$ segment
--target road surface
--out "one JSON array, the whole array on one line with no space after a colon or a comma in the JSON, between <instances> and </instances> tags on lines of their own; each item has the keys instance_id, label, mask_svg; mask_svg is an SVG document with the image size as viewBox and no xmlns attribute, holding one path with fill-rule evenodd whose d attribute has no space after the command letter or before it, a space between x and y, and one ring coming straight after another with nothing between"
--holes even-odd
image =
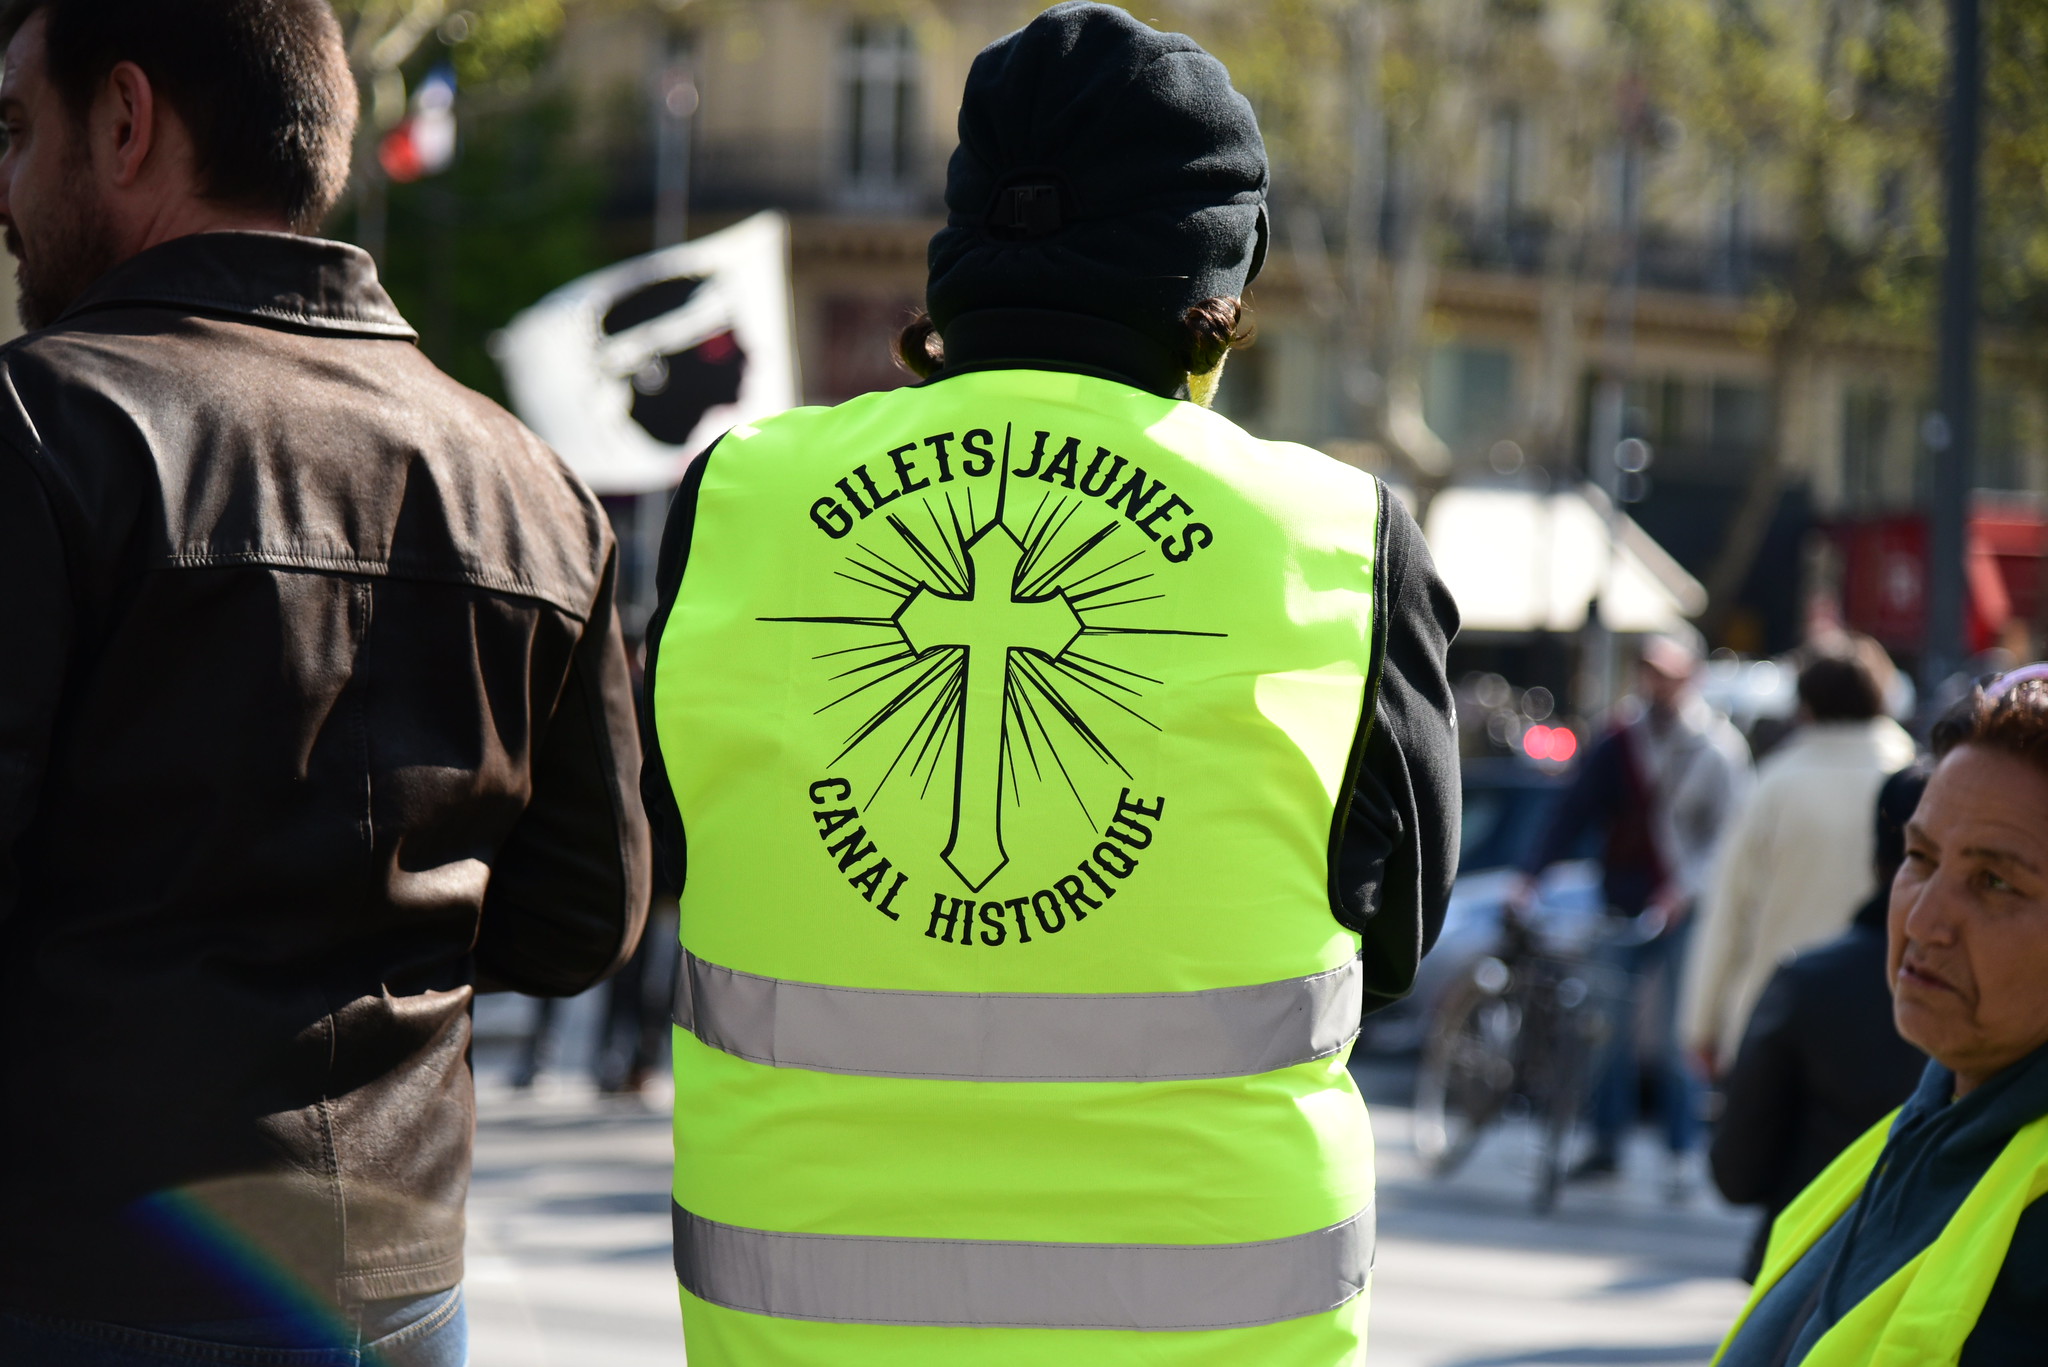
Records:
<instances>
[{"instance_id":1,"label":"road surface","mask_svg":"<svg viewBox=\"0 0 2048 1367\"><path fill-rule=\"evenodd\" d=\"M1380 1233L1369 1356L1372 1367L1656 1367L1705 1363L1741 1303L1744 1287L1727 1274L1738 1262L1751 1222L1701 1190L1677 1205L1664 1199L1661 1155L1640 1139L1621 1182L1568 1190L1558 1213L1542 1219L1528 1213L1525 1138L1513 1131L1488 1139L1457 1178L1441 1184L1422 1177L1412 1154L1400 1071L1377 1065L1360 1073L1370 1099L1379 1151ZM479 1048L479 1135L470 1218L469 1290L475 1367L677 1367L683 1357L670 1259L666 1093L626 1103L599 1100L579 1077L545 1076L530 1094L507 1086L505 1049ZM566 1023L575 1038L590 1007L578 1001Z\"/></svg>"}]
</instances>

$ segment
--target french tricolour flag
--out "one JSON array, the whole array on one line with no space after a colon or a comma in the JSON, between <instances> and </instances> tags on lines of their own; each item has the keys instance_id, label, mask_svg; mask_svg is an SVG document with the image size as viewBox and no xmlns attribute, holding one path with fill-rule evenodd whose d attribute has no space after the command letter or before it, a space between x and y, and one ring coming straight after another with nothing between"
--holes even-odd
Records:
<instances>
[{"instance_id":1,"label":"french tricolour flag","mask_svg":"<svg viewBox=\"0 0 2048 1367\"><path fill-rule=\"evenodd\" d=\"M456 84L453 68L443 64L429 73L413 94L410 113L379 143L379 161L391 181L406 183L445 171L452 162L456 146L456 121L454 111Z\"/></svg>"}]
</instances>

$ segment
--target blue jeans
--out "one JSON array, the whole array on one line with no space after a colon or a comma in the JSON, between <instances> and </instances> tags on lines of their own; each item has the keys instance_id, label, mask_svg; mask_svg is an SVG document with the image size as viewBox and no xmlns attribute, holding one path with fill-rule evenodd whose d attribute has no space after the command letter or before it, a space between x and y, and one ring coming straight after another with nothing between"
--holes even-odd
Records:
<instances>
[{"instance_id":1,"label":"blue jeans","mask_svg":"<svg viewBox=\"0 0 2048 1367\"><path fill-rule=\"evenodd\" d=\"M374 1303L321 1318L328 1322L316 1325L302 1315L279 1315L237 1320L132 1326L57 1320L35 1315L0 1311L0 1363L34 1367L284 1367L468 1367L467 1325L460 1288L424 1297Z\"/></svg>"},{"instance_id":2,"label":"blue jeans","mask_svg":"<svg viewBox=\"0 0 2048 1367\"><path fill-rule=\"evenodd\" d=\"M1659 1076L1659 1097L1665 1144L1674 1155L1690 1152L1696 1141L1699 1124L1698 1088L1677 1041L1677 999L1693 918L1689 916L1673 930L1649 942L1610 946L1611 961L1625 973L1628 986L1623 999L1615 1005L1616 1015L1608 1049L1592 1101L1595 1148L1601 1154L1616 1155L1639 1109L1639 1058L1646 1052L1654 1059ZM1640 1050L1635 1028L1642 991L1661 976L1665 991L1649 1050Z\"/></svg>"}]
</instances>

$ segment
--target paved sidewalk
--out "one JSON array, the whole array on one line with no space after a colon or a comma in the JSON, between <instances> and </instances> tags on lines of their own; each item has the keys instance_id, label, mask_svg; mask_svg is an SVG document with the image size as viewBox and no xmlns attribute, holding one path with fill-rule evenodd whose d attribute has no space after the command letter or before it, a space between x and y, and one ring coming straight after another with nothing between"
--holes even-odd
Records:
<instances>
[{"instance_id":1,"label":"paved sidewalk","mask_svg":"<svg viewBox=\"0 0 2048 1367\"><path fill-rule=\"evenodd\" d=\"M684 1360L670 1251L669 1176L671 1153L666 1093L643 1105L602 1100L586 1085L565 1085L545 1076L533 1093L521 1095L488 1073L480 1080L477 1164L470 1202L467 1281L474 1367L675 1367Z\"/></svg>"},{"instance_id":2,"label":"paved sidewalk","mask_svg":"<svg viewBox=\"0 0 2048 1367\"><path fill-rule=\"evenodd\" d=\"M1440 1183L1423 1176L1409 1141L1407 1109L1384 1102L1374 1107L1381 1215L1369 1358L1370 1367L1506 1367L1516 1363L1552 1367L1645 1367L1676 1363L1705 1367L1748 1291L1733 1275L1750 1235L1752 1216L1729 1209L1700 1184L1680 1203L1663 1196L1664 1154L1645 1136L1632 1145L1621 1180L1567 1189L1556 1212L1545 1218L1530 1213L1533 1164L1530 1134L1511 1128L1487 1138L1456 1177Z\"/></svg>"},{"instance_id":3,"label":"paved sidewalk","mask_svg":"<svg viewBox=\"0 0 2048 1367\"><path fill-rule=\"evenodd\" d=\"M1631 1153L1624 1180L1568 1190L1557 1213L1545 1219L1530 1215L1527 1138L1511 1129L1489 1138L1455 1179L1439 1184L1421 1176L1410 1146L1400 1071L1375 1066L1365 1078L1379 1146L1380 1242L1373 1297L1370 1367L1661 1367L1705 1363L1740 1305L1744 1288L1730 1276L1748 1237L1750 1221L1701 1191L1677 1206L1663 1200L1661 1154L1645 1139ZM645 1105L601 1101L585 1083L547 1078L530 1094L513 1093L487 1049L481 1066L477 1176L471 1203L469 1292L477 1367L678 1367L682 1353L669 1251L667 1096L651 1096Z\"/></svg>"}]
</instances>

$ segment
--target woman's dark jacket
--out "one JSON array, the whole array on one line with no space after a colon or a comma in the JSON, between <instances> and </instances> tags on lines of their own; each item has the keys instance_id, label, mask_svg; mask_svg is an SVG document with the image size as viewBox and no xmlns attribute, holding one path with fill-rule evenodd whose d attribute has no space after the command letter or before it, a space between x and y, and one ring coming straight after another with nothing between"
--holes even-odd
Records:
<instances>
[{"instance_id":1,"label":"woman's dark jacket","mask_svg":"<svg viewBox=\"0 0 2048 1367\"><path fill-rule=\"evenodd\" d=\"M1729 1202L1763 1206L1765 1216L1748 1255L1743 1276L1753 1280L1760 1266L1771 1220L1845 1148L1911 1095L1926 1066L1926 1057L1896 1034L1886 976L1888 891L1881 891L1862 908L1845 934L1792 958L1772 976L1752 1013L1737 1059L1724 1083L1724 1105L1708 1155L1715 1184Z\"/></svg>"},{"instance_id":2,"label":"woman's dark jacket","mask_svg":"<svg viewBox=\"0 0 2048 1367\"><path fill-rule=\"evenodd\" d=\"M190 1322L426 1294L459 1281L473 1118L467 1011L478 976L537 993L571 993L595 983L631 951L645 913L648 857L627 662L614 613L615 546L598 502L550 451L502 410L436 371L354 247L279 234L221 233L174 239L113 268L52 326L0 348L0 1306L81 1319Z\"/></svg>"}]
</instances>

